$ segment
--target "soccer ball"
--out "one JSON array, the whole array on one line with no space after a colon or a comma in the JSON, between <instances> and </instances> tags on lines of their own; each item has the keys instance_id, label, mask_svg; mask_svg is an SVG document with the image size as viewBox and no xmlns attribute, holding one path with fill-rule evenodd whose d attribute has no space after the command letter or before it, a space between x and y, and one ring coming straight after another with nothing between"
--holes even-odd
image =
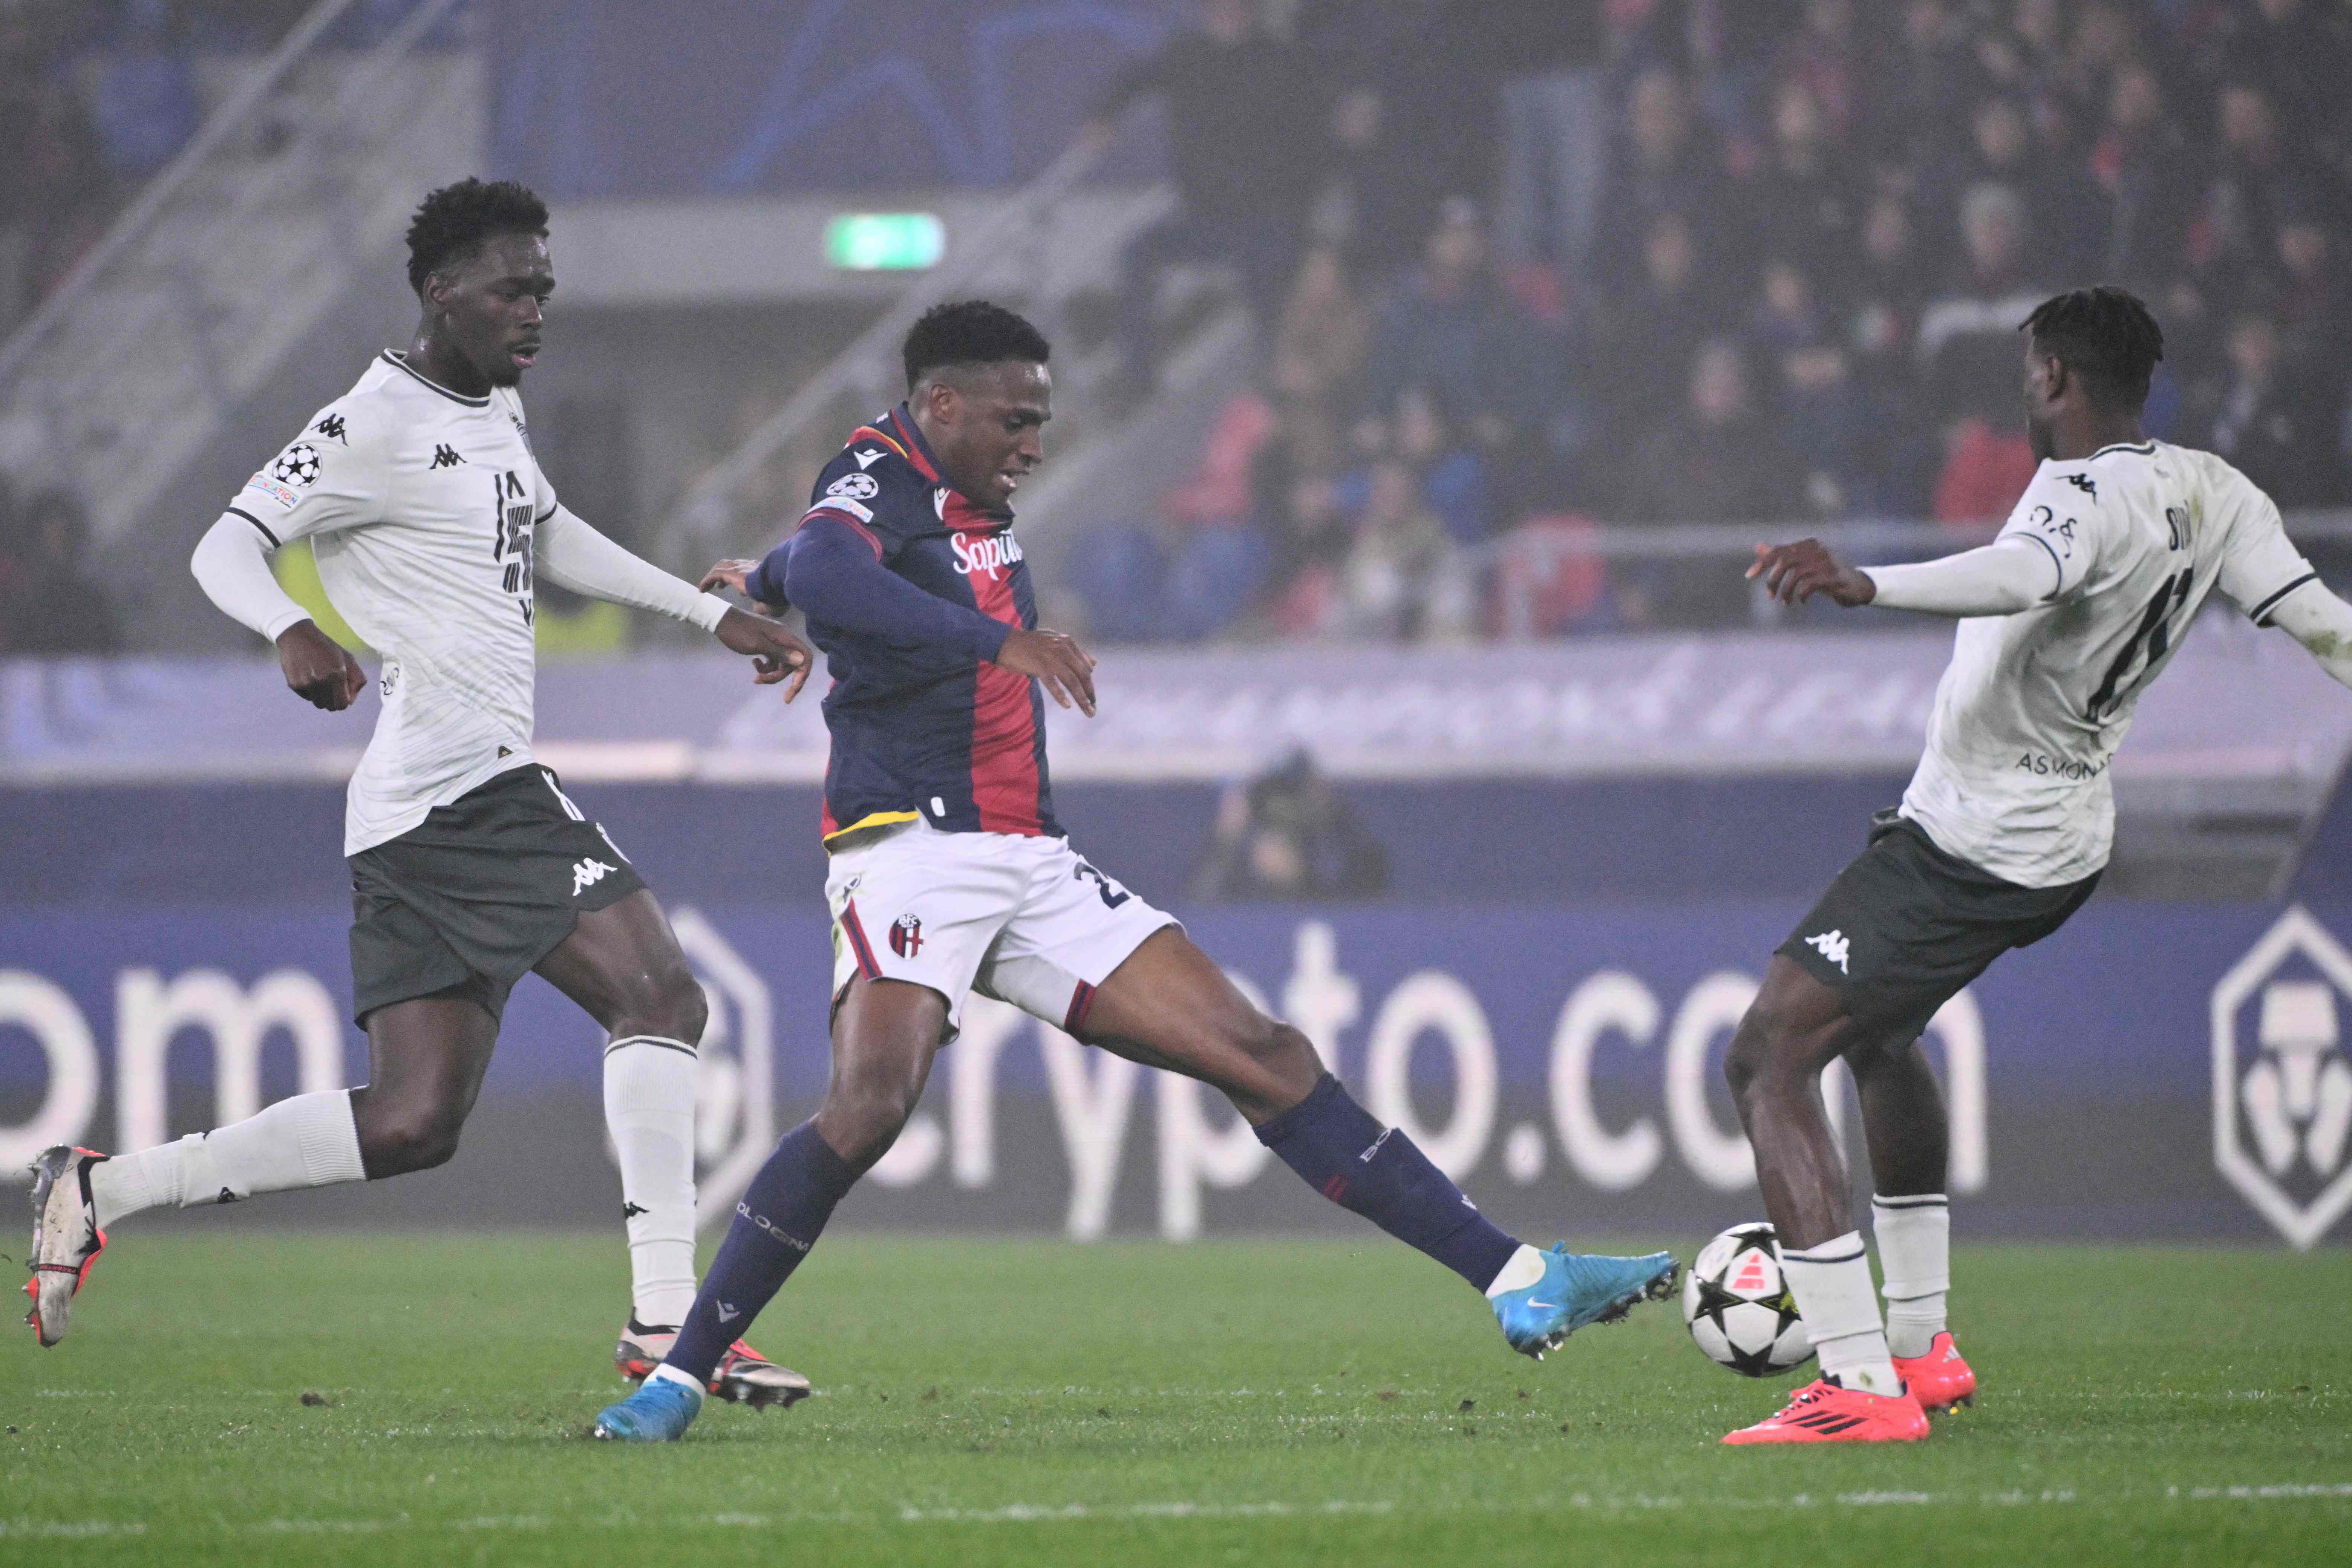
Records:
<instances>
[{"instance_id":1,"label":"soccer ball","mask_svg":"<svg viewBox=\"0 0 2352 1568\"><path fill-rule=\"evenodd\" d=\"M1769 1223L1759 1221L1739 1225L1719 1234L1700 1251L1685 1281L1684 1308L1686 1325L1696 1345L1714 1362L1749 1377L1780 1375L1811 1360L1814 1353L1795 1303L1782 1276L1775 1230Z\"/></svg>"}]
</instances>

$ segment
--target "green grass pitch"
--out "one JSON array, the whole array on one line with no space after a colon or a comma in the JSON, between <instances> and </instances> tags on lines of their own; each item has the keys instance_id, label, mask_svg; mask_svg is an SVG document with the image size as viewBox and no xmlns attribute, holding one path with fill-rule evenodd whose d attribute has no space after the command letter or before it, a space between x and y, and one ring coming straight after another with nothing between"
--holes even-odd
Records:
<instances>
[{"instance_id":1,"label":"green grass pitch","mask_svg":"<svg viewBox=\"0 0 2352 1568\"><path fill-rule=\"evenodd\" d=\"M21 1330L0 1356L0 1563L2344 1563L2352 1541L2352 1254L2158 1248L1963 1247L1955 1319L1986 1394L1918 1446L1729 1451L1716 1437L1769 1411L1789 1382L1748 1383L1705 1362L1667 1303L1579 1336L1540 1366L1507 1352L1480 1301L1441 1269L1383 1240L1075 1247L1051 1242L831 1238L760 1326L754 1342L812 1375L823 1396L762 1415L712 1403L686 1443L650 1450L585 1441L593 1414L619 1389L604 1360L626 1300L616 1238L568 1235L328 1237L126 1228L78 1307L72 1338L46 1353Z\"/></svg>"}]
</instances>

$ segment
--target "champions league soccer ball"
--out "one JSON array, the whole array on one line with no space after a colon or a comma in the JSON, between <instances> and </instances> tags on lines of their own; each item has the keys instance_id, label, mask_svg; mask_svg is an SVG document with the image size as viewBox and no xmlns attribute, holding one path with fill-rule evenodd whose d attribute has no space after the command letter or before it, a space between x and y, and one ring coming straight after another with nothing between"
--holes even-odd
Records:
<instances>
[{"instance_id":1,"label":"champions league soccer ball","mask_svg":"<svg viewBox=\"0 0 2352 1568\"><path fill-rule=\"evenodd\" d=\"M1814 1353L1794 1301L1782 1277L1775 1231L1770 1224L1759 1221L1737 1226L1717 1236L1698 1255L1685 1279L1683 1306L1687 1328L1698 1348L1717 1363L1751 1378L1777 1375L1810 1361Z\"/></svg>"}]
</instances>

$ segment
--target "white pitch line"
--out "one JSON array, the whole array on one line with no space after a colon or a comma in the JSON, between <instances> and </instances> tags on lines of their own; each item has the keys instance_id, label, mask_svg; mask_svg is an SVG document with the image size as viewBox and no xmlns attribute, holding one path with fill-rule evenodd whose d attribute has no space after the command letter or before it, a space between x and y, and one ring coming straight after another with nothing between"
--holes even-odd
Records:
<instances>
[{"instance_id":1,"label":"white pitch line","mask_svg":"<svg viewBox=\"0 0 2352 1568\"><path fill-rule=\"evenodd\" d=\"M2077 1488L1976 1493L1882 1490L1756 1497L1572 1494L1513 1502L1400 1509L1392 1500L1248 1502L1151 1501L1113 1504L1012 1503L991 1508L921 1508L910 1504L885 1512L724 1513L650 1518L628 1514L563 1521L562 1528L589 1531L730 1529L806 1525L876 1526L1297 1519L1345 1515L1404 1516L1484 1512L1743 1510L1897 1506L2055 1506L2151 1501L2192 1504L2352 1500L2352 1481L2163 1487L2087 1493ZM386 1519L271 1519L237 1524L224 1521L181 1530L160 1526L158 1534L186 1534L211 1528L264 1534L368 1534L406 1530L544 1532L559 1527L549 1517L526 1515L436 1520L403 1515ZM0 1538L66 1538L148 1534L148 1522L106 1521L35 1521L0 1519Z\"/></svg>"}]
</instances>

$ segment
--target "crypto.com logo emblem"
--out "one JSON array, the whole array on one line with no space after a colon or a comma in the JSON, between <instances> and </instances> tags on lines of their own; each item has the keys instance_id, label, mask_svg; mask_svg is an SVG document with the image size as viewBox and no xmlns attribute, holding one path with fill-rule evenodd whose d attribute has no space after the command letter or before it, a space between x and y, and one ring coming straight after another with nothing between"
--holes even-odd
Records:
<instances>
[{"instance_id":1,"label":"crypto.com logo emblem","mask_svg":"<svg viewBox=\"0 0 2352 1568\"><path fill-rule=\"evenodd\" d=\"M2352 1203L2352 1068L2343 1026L2352 1005L2352 957L2306 910L2292 907L2217 985L2211 999L2215 1159L2221 1174L2299 1250L2315 1247ZM2242 1050L2241 1026L2251 1028Z\"/></svg>"}]
</instances>

